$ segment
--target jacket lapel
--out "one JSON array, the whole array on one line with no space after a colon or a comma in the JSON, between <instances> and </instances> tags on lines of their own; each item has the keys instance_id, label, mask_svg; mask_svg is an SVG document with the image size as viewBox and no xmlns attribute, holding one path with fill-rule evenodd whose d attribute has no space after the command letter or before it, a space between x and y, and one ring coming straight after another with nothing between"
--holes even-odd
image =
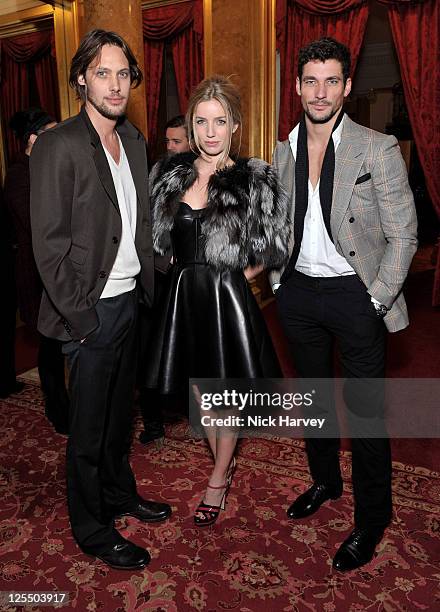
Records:
<instances>
[{"instance_id":1,"label":"jacket lapel","mask_svg":"<svg viewBox=\"0 0 440 612\"><path fill-rule=\"evenodd\" d=\"M336 243L339 231L353 192L354 186L360 171L363 162L368 150L368 141L365 137L363 131L357 129L357 125L346 116L344 120L344 124L340 143L337 149L335 157L335 169L331 218L331 229L334 243Z\"/></svg>"},{"instance_id":2,"label":"jacket lapel","mask_svg":"<svg viewBox=\"0 0 440 612\"><path fill-rule=\"evenodd\" d=\"M101 142L95 146L95 148L93 156L98 175L104 188L112 203L119 213L119 207L116 193L110 168Z\"/></svg>"},{"instance_id":3,"label":"jacket lapel","mask_svg":"<svg viewBox=\"0 0 440 612\"><path fill-rule=\"evenodd\" d=\"M87 127L89 133L92 150L92 156L94 161L98 176L108 196L118 212L119 214L119 209L116 192L114 186L113 180L108 162L101 142L98 134L89 118L84 106L80 110L80 115Z\"/></svg>"}]
</instances>

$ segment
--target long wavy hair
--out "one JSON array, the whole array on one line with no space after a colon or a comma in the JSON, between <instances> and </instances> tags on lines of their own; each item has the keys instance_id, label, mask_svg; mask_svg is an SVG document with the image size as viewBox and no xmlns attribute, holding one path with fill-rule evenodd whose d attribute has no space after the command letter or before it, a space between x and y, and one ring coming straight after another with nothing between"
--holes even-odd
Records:
<instances>
[{"instance_id":1,"label":"long wavy hair","mask_svg":"<svg viewBox=\"0 0 440 612\"><path fill-rule=\"evenodd\" d=\"M217 162L217 168L222 169L225 165L231 151L233 131L235 125L239 125L240 137L237 152L239 151L241 142L241 102L238 88L233 84L229 78L221 75L215 75L202 81L193 91L189 100L186 116L187 132L190 136L190 146L192 150L198 154L203 155L203 151L200 144L195 127L196 110L200 102L213 100L217 100L223 108L227 117L228 137L227 145L221 157Z\"/></svg>"}]
</instances>

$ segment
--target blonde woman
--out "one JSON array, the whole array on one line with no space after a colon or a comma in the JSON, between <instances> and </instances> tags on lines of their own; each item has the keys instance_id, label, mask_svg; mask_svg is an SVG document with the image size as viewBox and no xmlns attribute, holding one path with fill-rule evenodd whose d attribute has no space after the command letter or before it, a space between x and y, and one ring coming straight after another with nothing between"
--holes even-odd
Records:
<instances>
[{"instance_id":1,"label":"blonde woman","mask_svg":"<svg viewBox=\"0 0 440 612\"><path fill-rule=\"evenodd\" d=\"M280 267L287 257L288 230L286 198L272 167L262 160L238 158L234 160L230 153L234 134L238 135L241 124L240 99L237 88L225 77L215 76L200 83L191 96L186 118L192 152L175 155L158 164L152 182L154 249L159 254L173 253L170 289L161 309L161 319L157 325L157 336L149 356L147 386L158 388L163 393L187 391L189 378L251 378L276 377L280 375L279 365L264 321L248 284L263 268ZM206 526L215 522L224 506L235 465L236 432L217 432L210 429L206 433L214 460L214 467L209 479L206 492L193 518L197 526Z\"/></svg>"}]
</instances>

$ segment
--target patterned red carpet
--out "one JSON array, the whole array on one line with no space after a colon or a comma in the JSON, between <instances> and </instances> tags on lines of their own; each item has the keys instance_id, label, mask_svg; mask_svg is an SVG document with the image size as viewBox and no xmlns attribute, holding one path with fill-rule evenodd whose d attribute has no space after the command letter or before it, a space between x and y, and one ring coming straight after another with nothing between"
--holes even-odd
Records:
<instances>
[{"instance_id":1,"label":"patterned red carpet","mask_svg":"<svg viewBox=\"0 0 440 612\"><path fill-rule=\"evenodd\" d=\"M294 523L285 519L285 510L294 496L308 486L308 472L300 442L282 439L244 440L240 445L238 466L226 511L216 525L203 531L194 527L191 515L203 492L211 460L203 441L187 439L184 424L170 426L164 448L144 447L134 441L132 459L141 495L169 501L175 510L171 521L150 527L129 518L117 523L123 534L152 551L152 562L143 572L118 572L82 554L70 536L65 500L64 467L65 438L54 434L45 419L39 387L30 381L21 394L0 402L0 591L68 591L71 597L67 609L86 611L198 611L277 612L306 611L327 612L440 610L440 473L399 463L394 464L395 519L378 549L376 558L360 572L342 576L331 571L331 558L351 527L352 511L349 453L343 453L344 497L324 507L316 517ZM12 606L4 610L20 609Z\"/></svg>"}]
</instances>

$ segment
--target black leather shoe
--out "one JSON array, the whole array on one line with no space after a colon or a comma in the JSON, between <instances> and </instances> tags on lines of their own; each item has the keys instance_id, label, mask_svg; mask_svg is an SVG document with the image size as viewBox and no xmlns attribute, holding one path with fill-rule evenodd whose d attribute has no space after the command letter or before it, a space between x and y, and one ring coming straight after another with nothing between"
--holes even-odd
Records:
<instances>
[{"instance_id":1,"label":"black leather shoe","mask_svg":"<svg viewBox=\"0 0 440 612\"><path fill-rule=\"evenodd\" d=\"M333 561L333 568L341 572L353 570L366 564L372 559L377 545L383 537L383 530L375 530L355 528L346 540L342 544L336 554Z\"/></svg>"},{"instance_id":2,"label":"black leather shoe","mask_svg":"<svg viewBox=\"0 0 440 612\"><path fill-rule=\"evenodd\" d=\"M146 500L145 500L138 496L138 499L129 504L116 508L112 508L111 514L113 518L116 518L124 516L132 516L144 522L159 522L165 520L171 516L171 508L168 504Z\"/></svg>"},{"instance_id":3,"label":"black leather shoe","mask_svg":"<svg viewBox=\"0 0 440 612\"><path fill-rule=\"evenodd\" d=\"M158 423L154 422L149 424L144 431L140 433L139 438L140 443L146 445L154 441L165 437L165 431L162 423Z\"/></svg>"},{"instance_id":4,"label":"black leather shoe","mask_svg":"<svg viewBox=\"0 0 440 612\"><path fill-rule=\"evenodd\" d=\"M0 397L1 399L5 399L10 396L10 395L19 393L25 388L25 384L23 382L19 381L15 381L9 385L0 387Z\"/></svg>"},{"instance_id":5,"label":"black leather shoe","mask_svg":"<svg viewBox=\"0 0 440 612\"><path fill-rule=\"evenodd\" d=\"M63 421L54 421L56 422L52 422L52 424L56 433L67 436L69 435L69 426L67 422Z\"/></svg>"},{"instance_id":6,"label":"black leather shoe","mask_svg":"<svg viewBox=\"0 0 440 612\"><path fill-rule=\"evenodd\" d=\"M63 403L56 404L55 402L46 400L45 407L45 411L46 417L52 425L57 433L64 435L68 435L69 431L68 406L61 404Z\"/></svg>"},{"instance_id":7,"label":"black leather shoe","mask_svg":"<svg viewBox=\"0 0 440 612\"><path fill-rule=\"evenodd\" d=\"M84 549L85 554L96 557L114 569L120 569L127 570L140 569L146 566L150 561L150 556L147 550L144 549L127 540L117 544L103 552L97 553L90 549Z\"/></svg>"},{"instance_id":8,"label":"black leather shoe","mask_svg":"<svg viewBox=\"0 0 440 612\"><path fill-rule=\"evenodd\" d=\"M338 499L342 494L342 486L335 488L322 484L317 484L315 483L304 493L299 496L291 505L287 511L287 515L289 518L296 519L303 518L311 515L317 511L324 502L330 499Z\"/></svg>"},{"instance_id":9,"label":"black leather shoe","mask_svg":"<svg viewBox=\"0 0 440 612\"><path fill-rule=\"evenodd\" d=\"M46 414L47 418L53 427L57 434L68 435L69 433L69 427L68 420L64 418L56 417L58 418L52 417Z\"/></svg>"}]
</instances>

